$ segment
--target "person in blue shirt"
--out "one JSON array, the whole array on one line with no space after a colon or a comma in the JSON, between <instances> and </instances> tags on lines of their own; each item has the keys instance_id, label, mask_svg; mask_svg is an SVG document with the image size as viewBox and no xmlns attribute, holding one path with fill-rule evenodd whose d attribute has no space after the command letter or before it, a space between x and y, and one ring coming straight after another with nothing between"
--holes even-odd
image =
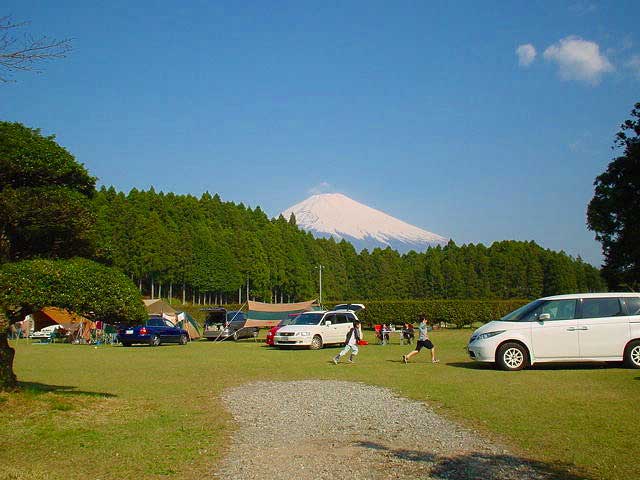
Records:
<instances>
[{"instance_id":1,"label":"person in blue shirt","mask_svg":"<svg viewBox=\"0 0 640 480\"><path fill-rule=\"evenodd\" d=\"M431 357L432 363L437 363L440 361L436 359L435 348L428 336L428 323L426 318L423 314L420 318L419 331L419 338L416 345L415 349L407 354L402 356L402 361L406 364L410 358L418 354L423 347L431 350Z\"/></svg>"}]
</instances>

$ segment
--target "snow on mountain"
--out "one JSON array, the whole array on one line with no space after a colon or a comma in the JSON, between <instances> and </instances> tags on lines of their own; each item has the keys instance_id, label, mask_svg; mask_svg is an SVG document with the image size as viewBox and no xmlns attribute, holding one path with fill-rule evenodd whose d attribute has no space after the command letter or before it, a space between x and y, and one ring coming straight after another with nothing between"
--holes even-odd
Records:
<instances>
[{"instance_id":1,"label":"snow on mountain","mask_svg":"<svg viewBox=\"0 0 640 480\"><path fill-rule=\"evenodd\" d=\"M332 236L338 240L344 239L350 242L359 250L366 248L370 250L376 247L385 248L389 246L401 252L406 252L410 250L423 251L428 247L447 243L448 239L444 237L416 227L377 210L355 201L345 195L337 193L315 195L285 210L282 214L287 220L293 212L299 227L311 232L317 237L328 237Z\"/></svg>"}]
</instances>

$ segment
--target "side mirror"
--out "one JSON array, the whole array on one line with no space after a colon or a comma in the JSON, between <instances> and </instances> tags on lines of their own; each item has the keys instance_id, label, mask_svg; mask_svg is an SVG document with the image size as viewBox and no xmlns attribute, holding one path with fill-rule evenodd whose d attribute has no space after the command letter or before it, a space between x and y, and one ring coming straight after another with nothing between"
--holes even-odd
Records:
<instances>
[{"instance_id":1,"label":"side mirror","mask_svg":"<svg viewBox=\"0 0 640 480\"><path fill-rule=\"evenodd\" d=\"M544 313L539 315L537 320L540 322L547 321L551 319L551 317L549 313Z\"/></svg>"},{"instance_id":2,"label":"side mirror","mask_svg":"<svg viewBox=\"0 0 640 480\"><path fill-rule=\"evenodd\" d=\"M325 326L330 326L332 324L331 321L328 320L324 322Z\"/></svg>"}]
</instances>

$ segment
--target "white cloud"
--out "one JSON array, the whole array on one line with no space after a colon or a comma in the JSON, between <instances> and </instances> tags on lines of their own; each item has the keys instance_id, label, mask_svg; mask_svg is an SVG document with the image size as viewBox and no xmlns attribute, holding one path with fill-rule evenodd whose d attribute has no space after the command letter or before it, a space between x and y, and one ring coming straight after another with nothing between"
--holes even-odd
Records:
<instances>
[{"instance_id":1,"label":"white cloud","mask_svg":"<svg viewBox=\"0 0 640 480\"><path fill-rule=\"evenodd\" d=\"M574 14L580 16L588 14L593 13L597 10L597 5L593 3L585 1L578 1L569 6L569 11Z\"/></svg>"},{"instance_id":2,"label":"white cloud","mask_svg":"<svg viewBox=\"0 0 640 480\"><path fill-rule=\"evenodd\" d=\"M625 64L626 67L631 70L634 74L640 78L640 55L633 55Z\"/></svg>"},{"instance_id":3,"label":"white cloud","mask_svg":"<svg viewBox=\"0 0 640 480\"><path fill-rule=\"evenodd\" d=\"M576 36L569 36L562 39L558 42L550 46L545 50L543 55L546 60L553 61L558 65L560 77L564 80L575 80L587 82L595 85L599 83L602 75L615 69L606 57L600 52L600 48L598 44L594 42L588 41Z\"/></svg>"},{"instance_id":4,"label":"white cloud","mask_svg":"<svg viewBox=\"0 0 640 480\"><path fill-rule=\"evenodd\" d=\"M530 44L524 44L517 47L516 52L519 59L519 65L521 66L528 67L534 60L537 54L536 50L534 46Z\"/></svg>"},{"instance_id":5,"label":"white cloud","mask_svg":"<svg viewBox=\"0 0 640 480\"><path fill-rule=\"evenodd\" d=\"M311 195L316 195L329 192L329 191L333 189L332 185L329 183L325 181L323 181L309 189L308 192Z\"/></svg>"}]
</instances>

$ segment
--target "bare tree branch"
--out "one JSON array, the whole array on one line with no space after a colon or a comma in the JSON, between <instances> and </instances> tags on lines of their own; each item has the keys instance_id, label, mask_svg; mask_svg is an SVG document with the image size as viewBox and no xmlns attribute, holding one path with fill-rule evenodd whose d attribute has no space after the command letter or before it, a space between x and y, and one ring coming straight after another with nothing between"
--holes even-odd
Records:
<instances>
[{"instance_id":1,"label":"bare tree branch","mask_svg":"<svg viewBox=\"0 0 640 480\"><path fill-rule=\"evenodd\" d=\"M34 37L28 33L19 37L14 34L15 30L28 26L29 22L12 23L10 16L0 17L0 82L10 82L12 73L19 71L30 71L41 73L36 64L52 59L65 58L72 50L72 39L64 39L60 40L52 39L46 36Z\"/></svg>"}]
</instances>

